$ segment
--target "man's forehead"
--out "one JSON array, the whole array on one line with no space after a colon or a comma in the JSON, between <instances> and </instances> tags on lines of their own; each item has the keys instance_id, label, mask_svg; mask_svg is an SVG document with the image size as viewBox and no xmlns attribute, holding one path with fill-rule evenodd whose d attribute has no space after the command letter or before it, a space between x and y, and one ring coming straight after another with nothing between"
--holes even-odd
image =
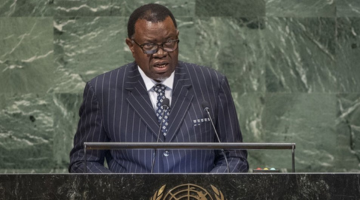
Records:
<instances>
[{"instance_id":1,"label":"man's forehead","mask_svg":"<svg viewBox=\"0 0 360 200\"><path fill-rule=\"evenodd\" d=\"M169 17L163 21L155 22L148 21L144 19L139 19L135 24L135 36L147 36L151 37L162 36L171 36L177 33L177 30L174 25L170 17Z\"/></svg>"},{"instance_id":2,"label":"man's forehead","mask_svg":"<svg viewBox=\"0 0 360 200\"><path fill-rule=\"evenodd\" d=\"M154 22L146 19L138 19L135 24L135 29L138 28L143 28L143 26L150 27L150 26L154 26L163 25L170 28L170 27L176 29L176 28L170 16L168 16L162 21L158 21Z\"/></svg>"}]
</instances>

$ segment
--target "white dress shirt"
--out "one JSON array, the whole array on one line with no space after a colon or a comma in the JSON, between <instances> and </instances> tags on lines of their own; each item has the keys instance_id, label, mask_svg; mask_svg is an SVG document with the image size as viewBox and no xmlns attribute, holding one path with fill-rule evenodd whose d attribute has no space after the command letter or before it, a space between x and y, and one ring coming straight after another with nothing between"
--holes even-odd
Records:
<instances>
[{"instance_id":1,"label":"white dress shirt","mask_svg":"<svg viewBox=\"0 0 360 200\"><path fill-rule=\"evenodd\" d=\"M158 82L148 77L142 70L138 65L138 69L143 80L145 84L145 86L147 90L152 104L155 111L157 110L157 94L154 90L153 87L158 84L163 84L165 87L166 85L165 95L169 100L169 106L171 106L172 94L174 79L174 72L167 78L161 82Z\"/></svg>"}]
</instances>

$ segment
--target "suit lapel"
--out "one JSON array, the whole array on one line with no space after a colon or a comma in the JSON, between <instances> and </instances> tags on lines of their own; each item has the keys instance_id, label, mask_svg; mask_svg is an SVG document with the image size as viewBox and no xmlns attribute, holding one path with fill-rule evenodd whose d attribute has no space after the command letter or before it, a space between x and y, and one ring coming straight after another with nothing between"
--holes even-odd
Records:
<instances>
[{"instance_id":1,"label":"suit lapel","mask_svg":"<svg viewBox=\"0 0 360 200\"><path fill-rule=\"evenodd\" d=\"M168 142L172 141L180 127L189 108L193 99L193 96L191 88L192 86L189 76L184 68L183 64L180 62L175 71L174 86L172 97L172 102L169 119L168 135L166 136Z\"/></svg>"},{"instance_id":2,"label":"suit lapel","mask_svg":"<svg viewBox=\"0 0 360 200\"><path fill-rule=\"evenodd\" d=\"M137 68L137 66L134 62L134 64L130 69L128 73L128 76L125 88L129 92L128 95L127 101L151 130L155 137L157 137L158 132L159 128L156 115L151 103L150 99L143 80ZM160 140L162 141L161 137Z\"/></svg>"}]
</instances>

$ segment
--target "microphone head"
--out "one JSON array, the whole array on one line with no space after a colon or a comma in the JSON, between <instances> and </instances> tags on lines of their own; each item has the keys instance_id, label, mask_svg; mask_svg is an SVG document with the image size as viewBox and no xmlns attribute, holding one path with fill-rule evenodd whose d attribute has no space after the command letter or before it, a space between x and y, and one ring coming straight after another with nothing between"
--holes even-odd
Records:
<instances>
[{"instance_id":1,"label":"microphone head","mask_svg":"<svg viewBox=\"0 0 360 200\"><path fill-rule=\"evenodd\" d=\"M209 108L209 103L207 101L203 101L201 105L204 110L210 109Z\"/></svg>"},{"instance_id":2,"label":"microphone head","mask_svg":"<svg viewBox=\"0 0 360 200\"><path fill-rule=\"evenodd\" d=\"M169 99L165 97L165 99L163 99L162 105L160 106L165 107L169 108Z\"/></svg>"}]
</instances>

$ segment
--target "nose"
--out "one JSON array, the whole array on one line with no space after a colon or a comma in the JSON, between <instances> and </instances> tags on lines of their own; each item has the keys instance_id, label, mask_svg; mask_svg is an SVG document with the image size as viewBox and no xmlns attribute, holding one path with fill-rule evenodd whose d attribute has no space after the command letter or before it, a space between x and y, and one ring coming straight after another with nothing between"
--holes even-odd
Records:
<instances>
[{"instance_id":1,"label":"nose","mask_svg":"<svg viewBox=\"0 0 360 200\"><path fill-rule=\"evenodd\" d=\"M152 55L155 57L165 57L166 56L168 52L164 51L162 47L160 45L158 48L158 51Z\"/></svg>"}]
</instances>

